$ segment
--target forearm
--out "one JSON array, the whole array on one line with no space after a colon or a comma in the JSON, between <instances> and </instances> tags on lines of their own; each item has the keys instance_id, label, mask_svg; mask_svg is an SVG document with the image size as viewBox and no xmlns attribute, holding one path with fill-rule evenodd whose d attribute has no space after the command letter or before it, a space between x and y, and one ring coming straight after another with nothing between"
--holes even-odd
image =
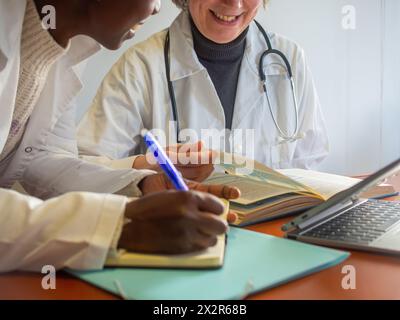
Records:
<instances>
[{"instance_id":1,"label":"forearm","mask_svg":"<svg viewBox=\"0 0 400 320\"><path fill-rule=\"evenodd\" d=\"M119 236L118 226L124 214L127 198L113 195L103 195L87 193L72 193L46 201L42 201L36 198L25 196L13 191L0 189L0 220L4 222L0 223L0 272L19 270L40 271L44 265L51 265L58 269L66 267L76 269L101 269L112 245Z\"/></svg>"},{"instance_id":2,"label":"forearm","mask_svg":"<svg viewBox=\"0 0 400 320\"><path fill-rule=\"evenodd\" d=\"M110 167L89 162L71 155L56 153L48 151L39 151L26 170L21 182L26 190L31 194L41 198L48 198L60 195L68 192L81 191L104 193L116 193L128 186L131 186L132 194L126 194L132 197L137 196L141 196L141 191L137 186L142 179L154 173L154 172L145 170L123 169L114 169Z\"/></svg>"}]
</instances>

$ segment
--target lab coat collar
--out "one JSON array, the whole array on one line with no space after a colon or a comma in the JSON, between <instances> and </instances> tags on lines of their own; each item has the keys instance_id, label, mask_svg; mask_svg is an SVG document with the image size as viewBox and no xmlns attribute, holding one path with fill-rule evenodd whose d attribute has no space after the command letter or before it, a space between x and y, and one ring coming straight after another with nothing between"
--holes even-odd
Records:
<instances>
[{"instance_id":1,"label":"lab coat collar","mask_svg":"<svg viewBox=\"0 0 400 320\"><path fill-rule=\"evenodd\" d=\"M184 11L182 11L170 27L171 69L171 80L176 81L193 75L205 69L203 65L200 62L194 50L193 40L191 28L188 13Z\"/></svg>"},{"instance_id":2,"label":"lab coat collar","mask_svg":"<svg viewBox=\"0 0 400 320\"><path fill-rule=\"evenodd\" d=\"M72 67L87 59L102 49L101 45L98 42L91 38L83 35L80 35L75 37L71 40L66 58L68 66Z\"/></svg>"}]
</instances>

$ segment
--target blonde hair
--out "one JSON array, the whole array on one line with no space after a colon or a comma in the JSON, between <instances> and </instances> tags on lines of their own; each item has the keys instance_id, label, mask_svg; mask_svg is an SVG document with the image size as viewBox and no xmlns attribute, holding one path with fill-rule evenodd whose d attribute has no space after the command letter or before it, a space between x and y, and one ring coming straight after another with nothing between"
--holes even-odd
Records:
<instances>
[{"instance_id":1,"label":"blonde hair","mask_svg":"<svg viewBox=\"0 0 400 320\"><path fill-rule=\"evenodd\" d=\"M187 2L190 0L172 0L172 1L177 7L181 9L185 9L187 5ZM263 0L264 2L264 7L266 7L269 2L269 0Z\"/></svg>"}]
</instances>

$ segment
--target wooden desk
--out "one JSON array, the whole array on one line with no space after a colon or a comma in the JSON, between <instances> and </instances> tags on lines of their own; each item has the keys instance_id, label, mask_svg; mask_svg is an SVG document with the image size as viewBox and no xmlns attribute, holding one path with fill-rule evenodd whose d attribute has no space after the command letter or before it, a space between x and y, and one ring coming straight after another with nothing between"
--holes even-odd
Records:
<instances>
[{"instance_id":1,"label":"wooden desk","mask_svg":"<svg viewBox=\"0 0 400 320\"><path fill-rule=\"evenodd\" d=\"M250 299L329 299L333 300L344 299L400 299L400 258L352 251L352 256L340 265L261 293L251 296ZM0 299L104 299L118 299L118 297L96 288L82 281L76 279L60 271L57 275L57 290L44 291L41 286L41 275L25 273L13 273L0 275ZM257 225L247 228L254 231L279 236L283 235L279 228L290 219L283 219ZM343 276L341 272L343 265L353 265L356 269L356 290L345 290L340 286ZM400 190L400 176L388 182L396 186L396 190ZM400 200L399 196L390 200Z\"/></svg>"}]
</instances>

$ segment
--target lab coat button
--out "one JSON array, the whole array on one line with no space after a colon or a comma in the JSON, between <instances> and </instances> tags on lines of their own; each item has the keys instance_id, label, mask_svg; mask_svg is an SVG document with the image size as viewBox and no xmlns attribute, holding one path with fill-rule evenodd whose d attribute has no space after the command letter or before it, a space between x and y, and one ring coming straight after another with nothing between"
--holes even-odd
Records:
<instances>
[{"instance_id":1,"label":"lab coat button","mask_svg":"<svg viewBox=\"0 0 400 320\"><path fill-rule=\"evenodd\" d=\"M29 147L25 148L25 150L26 153L31 153L33 149L31 148L33 147Z\"/></svg>"}]
</instances>

